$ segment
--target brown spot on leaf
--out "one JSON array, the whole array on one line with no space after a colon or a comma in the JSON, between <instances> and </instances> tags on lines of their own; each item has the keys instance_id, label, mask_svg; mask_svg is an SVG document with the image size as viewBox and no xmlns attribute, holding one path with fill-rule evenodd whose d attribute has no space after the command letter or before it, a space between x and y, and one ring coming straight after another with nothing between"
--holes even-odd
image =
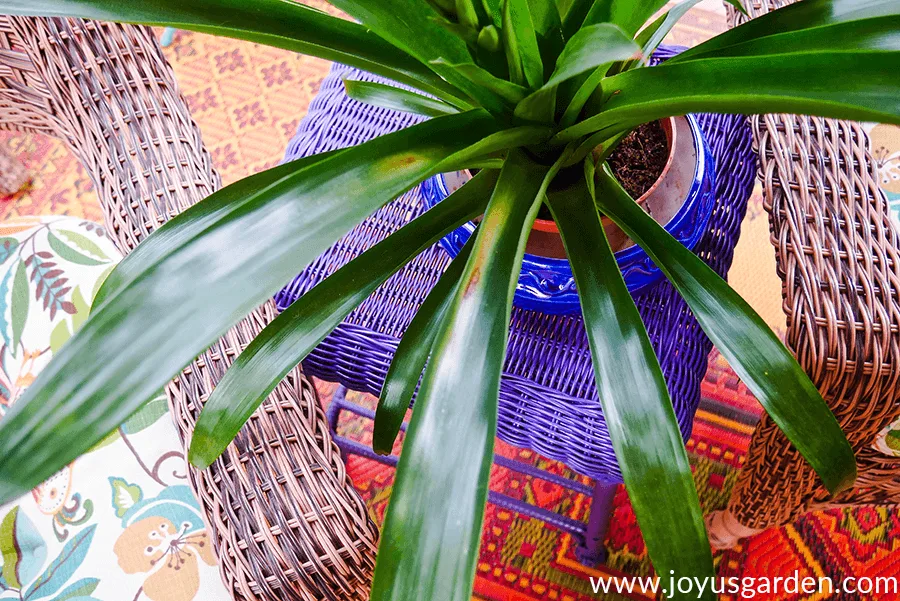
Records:
<instances>
[{"instance_id":1,"label":"brown spot on leaf","mask_svg":"<svg viewBox=\"0 0 900 601\"><path fill-rule=\"evenodd\" d=\"M464 294L464 298L470 296L474 288L480 280L481 275L480 272L480 268L476 268L470 277L465 289Z\"/></svg>"}]
</instances>

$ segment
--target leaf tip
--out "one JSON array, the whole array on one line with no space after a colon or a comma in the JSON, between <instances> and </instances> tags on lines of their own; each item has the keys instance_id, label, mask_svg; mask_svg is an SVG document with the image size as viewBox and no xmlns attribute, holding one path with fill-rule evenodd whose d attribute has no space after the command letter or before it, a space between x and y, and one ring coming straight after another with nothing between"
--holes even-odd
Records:
<instances>
[{"instance_id":1,"label":"leaf tip","mask_svg":"<svg viewBox=\"0 0 900 601\"><path fill-rule=\"evenodd\" d=\"M201 433L195 431L188 452L188 460L191 465L198 469L203 470L211 466L224 450L217 450L213 440L205 434Z\"/></svg>"},{"instance_id":2,"label":"leaf tip","mask_svg":"<svg viewBox=\"0 0 900 601\"><path fill-rule=\"evenodd\" d=\"M858 466L854 454L852 457L852 468L842 472L836 477L830 479L830 482L826 482L826 487L833 497L852 488L855 484L858 476Z\"/></svg>"}]
</instances>

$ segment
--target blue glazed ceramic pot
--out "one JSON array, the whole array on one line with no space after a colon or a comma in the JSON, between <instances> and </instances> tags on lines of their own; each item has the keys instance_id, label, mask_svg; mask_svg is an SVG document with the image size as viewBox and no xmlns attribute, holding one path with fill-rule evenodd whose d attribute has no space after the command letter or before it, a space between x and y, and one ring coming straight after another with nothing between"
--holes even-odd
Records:
<instances>
[{"instance_id":1,"label":"blue glazed ceramic pot","mask_svg":"<svg viewBox=\"0 0 900 601\"><path fill-rule=\"evenodd\" d=\"M715 200L715 168L713 156L694 117L689 115L673 119L673 126L666 129L676 133L670 137L671 147L669 163L656 185L638 200L675 238L689 249L693 249L705 231ZM580 308L571 267L566 259L525 253L513 303L520 308L551 314L579 313ZM625 237L623 233L604 219L604 227L614 249L616 258L628 288L633 293L659 281L663 276L644 251ZM459 174L440 174L422 183L422 195L428 209L445 198L462 183ZM476 228L470 221L441 239L441 245L452 257L456 256ZM547 222L541 222L535 228L547 229Z\"/></svg>"}]
</instances>

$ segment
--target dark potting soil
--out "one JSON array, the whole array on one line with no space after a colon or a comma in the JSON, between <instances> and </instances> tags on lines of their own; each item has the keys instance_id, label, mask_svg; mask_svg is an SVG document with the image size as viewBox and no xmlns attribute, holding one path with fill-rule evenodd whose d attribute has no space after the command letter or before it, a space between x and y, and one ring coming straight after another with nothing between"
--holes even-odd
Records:
<instances>
[{"instance_id":1,"label":"dark potting soil","mask_svg":"<svg viewBox=\"0 0 900 601\"><path fill-rule=\"evenodd\" d=\"M632 198L637 199L652 187L662 173L668 158L668 150L665 132L657 120L638 127L625 137L610 157L608 162L617 179Z\"/></svg>"},{"instance_id":2,"label":"dark potting soil","mask_svg":"<svg viewBox=\"0 0 900 601\"><path fill-rule=\"evenodd\" d=\"M623 139L608 160L610 166L617 179L632 198L637 199L652 187L662 173L668 158L668 150L665 132L657 120L639 126ZM546 205L542 205L538 214L538 219L552 220L552 216Z\"/></svg>"}]
</instances>

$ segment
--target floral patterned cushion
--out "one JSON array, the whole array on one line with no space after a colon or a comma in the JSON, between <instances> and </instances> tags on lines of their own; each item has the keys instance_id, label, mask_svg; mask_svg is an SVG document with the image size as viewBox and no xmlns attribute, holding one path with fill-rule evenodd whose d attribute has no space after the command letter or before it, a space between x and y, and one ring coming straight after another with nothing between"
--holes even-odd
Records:
<instances>
[{"instance_id":1,"label":"floral patterned cushion","mask_svg":"<svg viewBox=\"0 0 900 601\"><path fill-rule=\"evenodd\" d=\"M174 426L169 418L166 399L162 395L147 404L96 447L13 504L0 508L0 600L33 601L218 601L230 598L221 580L201 512L187 483L184 458ZM0 223L0 419L60 347L86 319L94 293L121 256L98 224L67 217L34 217Z\"/></svg>"},{"instance_id":2,"label":"floral patterned cushion","mask_svg":"<svg viewBox=\"0 0 900 601\"><path fill-rule=\"evenodd\" d=\"M887 199L896 224L900 226L900 127L883 124L869 124L866 128L870 138L871 153L878 169L878 182ZM900 417L881 431L873 445L876 450L889 456L900 457Z\"/></svg>"}]
</instances>

